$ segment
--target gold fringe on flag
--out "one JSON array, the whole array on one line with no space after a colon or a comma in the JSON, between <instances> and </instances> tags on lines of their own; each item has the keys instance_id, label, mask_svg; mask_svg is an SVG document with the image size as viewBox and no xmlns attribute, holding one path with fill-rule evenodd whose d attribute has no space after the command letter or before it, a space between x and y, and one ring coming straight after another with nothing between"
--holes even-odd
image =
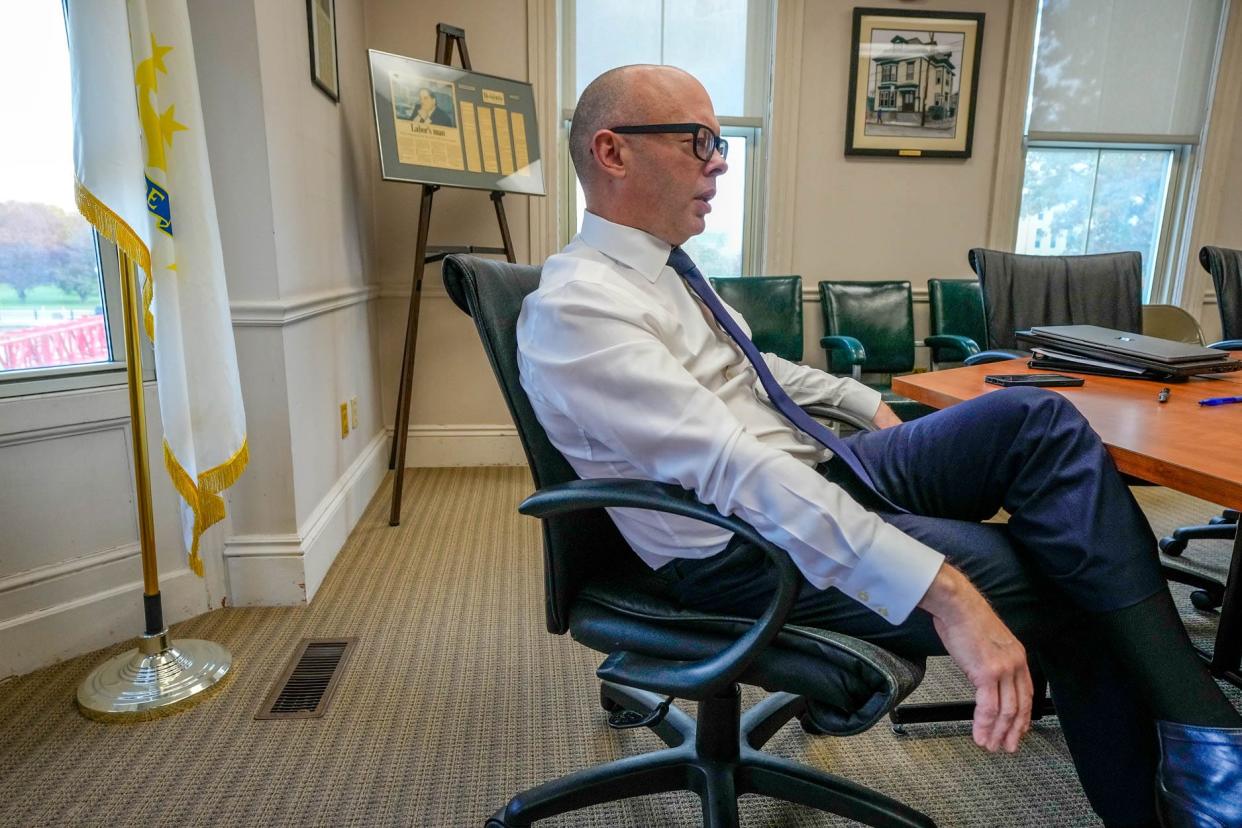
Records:
<instances>
[{"instance_id":1,"label":"gold fringe on flag","mask_svg":"<svg viewBox=\"0 0 1242 828\"><path fill-rule=\"evenodd\" d=\"M236 482L248 464L248 440L243 439L241 446L228 461L199 474L197 484L176 458L167 440L163 443L165 466L176 489L189 506L194 516L189 564L192 570L201 577L204 573L202 561L199 555L199 545L201 536L209 527L225 518L225 504L219 493Z\"/></svg>"},{"instance_id":2,"label":"gold fringe on flag","mask_svg":"<svg viewBox=\"0 0 1242 828\"><path fill-rule=\"evenodd\" d=\"M85 219L102 235L112 241L136 263L140 266L150 279L151 255L146 245L133 229L119 216L109 208L79 181L75 180L75 198L78 209Z\"/></svg>"}]
</instances>

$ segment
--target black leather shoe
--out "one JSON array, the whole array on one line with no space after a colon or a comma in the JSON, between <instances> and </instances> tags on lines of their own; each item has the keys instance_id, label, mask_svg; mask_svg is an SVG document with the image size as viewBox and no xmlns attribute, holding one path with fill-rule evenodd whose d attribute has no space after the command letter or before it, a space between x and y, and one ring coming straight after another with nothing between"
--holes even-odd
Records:
<instances>
[{"instance_id":1,"label":"black leather shoe","mask_svg":"<svg viewBox=\"0 0 1242 828\"><path fill-rule=\"evenodd\" d=\"M1191 726L1159 721L1158 728L1161 750L1161 759L1157 774L1158 807L1162 825L1166 828L1242 828L1242 728L1220 728Z\"/></svg>"}]
</instances>

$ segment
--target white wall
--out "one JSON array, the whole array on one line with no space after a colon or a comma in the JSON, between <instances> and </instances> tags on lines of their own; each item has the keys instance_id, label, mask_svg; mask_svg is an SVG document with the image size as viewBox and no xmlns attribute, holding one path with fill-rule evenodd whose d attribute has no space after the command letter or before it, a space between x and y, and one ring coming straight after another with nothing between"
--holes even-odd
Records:
<instances>
[{"instance_id":1,"label":"white wall","mask_svg":"<svg viewBox=\"0 0 1242 828\"><path fill-rule=\"evenodd\" d=\"M371 102L365 54L366 24L360 4L336 4L340 102L334 102L310 80L306 7L304 0L191 0L199 58L215 181L252 448L252 468L229 493L234 513L223 547L225 591L235 604L295 603L310 600L357 517L382 478L387 458L379 408L377 286L373 284L373 194L376 175ZM358 423L342 438L339 405L358 400Z\"/></svg>"},{"instance_id":2,"label":"white wall","mask_svg":"<svg viewBox=\"0 0 1242 828\"><path fill-rule=\"evenodd\" d=\"M134 474L127 394L124 384L102 388L0 400L0 680L141 634L144 628L142 578L134 489ZM208 610L207 593L201 580L188 569L180 535L176 496L157 454L151 469L156 544L164 618L169 624ZM148 416L147 445L161 446L162 429L154 383L146 383L144 400Z\"/></svg>"}]
</instances>

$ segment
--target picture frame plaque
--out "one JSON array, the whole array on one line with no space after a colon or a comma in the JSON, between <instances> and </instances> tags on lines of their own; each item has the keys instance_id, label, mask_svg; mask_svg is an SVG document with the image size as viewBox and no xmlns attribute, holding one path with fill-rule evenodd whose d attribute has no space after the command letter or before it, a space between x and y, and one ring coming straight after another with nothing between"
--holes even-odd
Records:
<instances>
[{"instance_id":1,"label":"picture frame plaque","mask_svg":"<svg viewBox=\"0 0 1242 828\"><path fill-rule=\"evenodd\" d=\"M853 15L845 154L926 158L967 158L971 157L979 70L985 18L984 13L920 11L885 8L855 8Z\"/></svg>"},{"instance_id":2,"label":"picture frame plaque","mask_svg":"<svg viewBox=\"0 0 1242 828\"><path fill-rule=\"evenodd\" d=\"M382 177L386 180L497 191L541 196L546 194L532 85L526 83L384 52L368 50Z\"/></svg>"}]
</instances>

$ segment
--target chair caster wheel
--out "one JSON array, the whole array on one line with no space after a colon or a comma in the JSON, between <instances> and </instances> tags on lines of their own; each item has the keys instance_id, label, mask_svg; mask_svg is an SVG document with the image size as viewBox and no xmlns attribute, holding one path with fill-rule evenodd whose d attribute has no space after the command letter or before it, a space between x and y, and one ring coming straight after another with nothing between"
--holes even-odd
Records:
<instances>
[{"instance_id":1,"label":"chair caster wheel","mask_svg":"<svg viewBox=\"0 0 1242 828\"><path fill-rule=\"evenodd\" d=\"M1190 595L1191 602L1195 608L1204 611L1208 611L1219 608L1222 603L1222 597L1214 594L1206 590L1194 590Z\"/></svg>"},{"instance_id":2,"label":"chair caster wheel","mask_svg":"<svg viewBox=\"0 0 1242 828\"><path fill-rule=\"evenodd\" d=\"M484 828L510 828L504 820L504 812L507 809L503 807L486 821Z\"/></svg>"},{"instance_id":3,"label":"chair caster wheel","mask_svg":"<svg viewBox=\"0 0 1242 828\"><path fill-rule=\"evenodd\" d=\"M601 707L605 712L612 713L622 709L622 706L607 696L602 685L600 686L600 703Z\"/></svg>"},{"instance_id":4,"label":"chair caster wheel","mask_svg":"<svg viewBox=\"0 0 1242 828\"><path fill-rule=\"evenodd\" d=\"M890 726L892 731L895 735L904 736L908 734L908 732L905 725L899 724L894 724Z\"/></svg>"},{"instance_id":5,"label":"chair caster wheel","mask_svg":"<svg viewBox=\"0 0 1242 828\"><path fill-rule=\"evenodd\" d=\"M1187 541L1173 537L1164 537L1159 542L1159 548L1162 553L1174 557L1180 556L1185 550L1187 545Z\"/></svg>"}]
</instances>

